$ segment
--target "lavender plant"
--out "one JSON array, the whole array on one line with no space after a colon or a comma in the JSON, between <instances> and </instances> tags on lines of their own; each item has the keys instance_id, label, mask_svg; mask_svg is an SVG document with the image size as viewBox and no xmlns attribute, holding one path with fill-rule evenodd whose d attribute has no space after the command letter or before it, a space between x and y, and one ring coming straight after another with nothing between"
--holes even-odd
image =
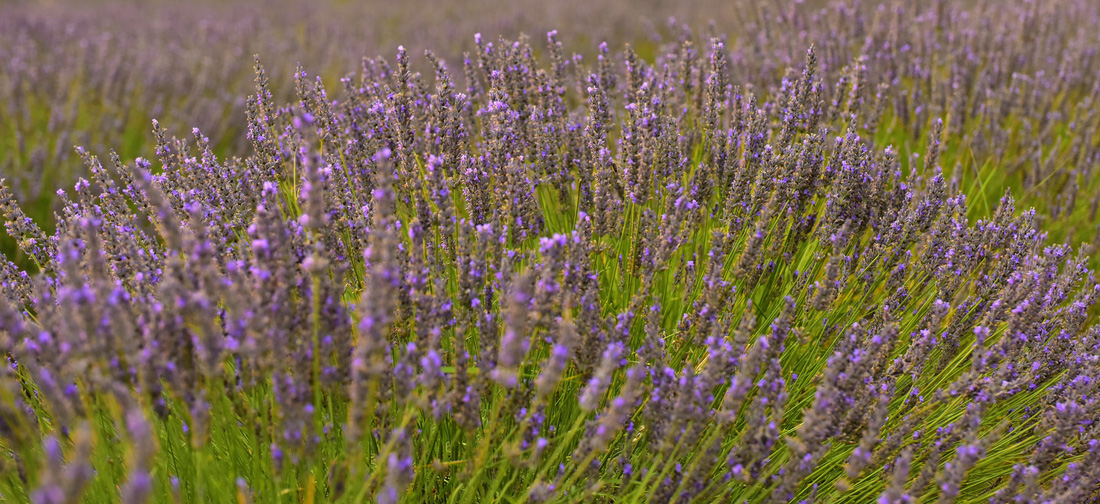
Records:
<instances>
[{"instance_id":1,"label":"lavender plant","mask_svg":"<svg viewBox=\"0 0 1100 504\"><path fill-rule=\"evenodd\" d=\"M254 94L246 101L248 156L223 157L199 129L184 141L157 124L153 159L109 160L78 150L89 177L60 192L55 232L44 231L5 188L0 193L7 229L39 273L3 261L0 345L9 365L0 367L0 495L14 501L237 502L613 502L1086 502L1100 498L1099 330L1090 315L1100 294L1086 248L1053 243L1039 211L1018 211L1011 190L978 219L972 209L988 189L940 166L967 143L1021 116L994 106L1016 94L984 98L990 109L969 127L944 107L910 107L925 95L889 98L892 80L877 65L899 60L830 52L807 44L773 88L747 81L743 59L720 37L664 44L652 58L602 45L592 63L567 55L555 31L541 41L476 38L457 82L445 61L427 52L425 76L402 47L394 60L368 59L333 92L300 69L293 74L297 100L280 101L257 59ZM926 141L920 161L885 143L898 134L890 120ZM1043 133L1078 148L1096 154L1092 133ZM947 45L943 10L923 21ZM1083 74L1062 89L1096 94ZM884 82L873 99L866 84Z\"/></svg>"},{"instance_id":2,"label":"lavender plant","mask_svg":"<svg viewBox=\"0 0 1100 504\"><path fill-rule=\"evenodd\" d=\"M213 139L212 151L220 156L248 156L244 96L251 90L250 54L261 53L272 79L272 94L282 103L293 98L292 74L298 61L333 83L364 56L403 44L417 55L429 47L447 61L460 62L469 34L479 31L494 39L497 34L541 33L560 28L569 50L595 59L595 41L606 40L615 48L631 42L638 58L653 63L656 55L690 37L695 43L692 59L706 51L711 37L723 39L728 75L761 98L777 96L792 78L785 71L800 64L806 47L816 46L821 81L856 90L841 96L823 96L842 115L859 109L869 136L880 146L894 145L904 169L924 167L927 133L938 118L945 122L939 163L972 199L971 218L989 217L1006 189L1034 208L1056 241L1095 243L1097 127L1094 77L1100 68L1095 27L1100 20L1095 3L1087 0L1021 1L802 0L780 4L750 0L674 2L483 0L443 6L424 0L379 3L225 2L150 3L137 10L131 3L89 0L72 6L45 2L7 2L0 6L0 152L0 171L28 214L52 233L54 213L62 210L53 190L90 176L70 147L75 143L102 154L114 148L123 159L154 158L154 146L142 132L153 117L175 132L197 127ZM33 268L32 260L19 254L13 240L0 233L0 249L24 268ZM694 72L685 89L706 86L706 73ZM428 61L414 58L413 67L430 74ZM456 71L455 82L463 86L466 73ZM710 27L693 34L688 26L706 26Z\"/></svg>"}]
</instances>

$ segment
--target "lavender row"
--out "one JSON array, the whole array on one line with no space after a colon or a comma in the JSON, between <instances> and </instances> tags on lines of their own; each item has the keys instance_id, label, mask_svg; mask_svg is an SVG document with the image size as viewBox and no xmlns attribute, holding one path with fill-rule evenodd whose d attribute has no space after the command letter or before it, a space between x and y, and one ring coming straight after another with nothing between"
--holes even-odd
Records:
<instances>
[{"instance_id":1,"label":"lavender row","mask_svg":"<svg viewBox=\"0 0 1100 504\"><path fill-rule=\"evenodd\" d=\"M543 33L556 27L576 41L608 40L613 48L630 41L646 61L689 38L695 42L694 57L700 60L713 36L724 40L729 74L760 97L776 97L807 46L817 47L821 77L828 83L856 83L852 96L825 96L827 102L854 102L879 144L896 146L905 166L923 164L909 157L923 153L923 140L935 119L943 118L951 142L944 168L958 175L964 193L981 187L983 213L988 216L1002 190L1012 188L1038 209L1042 218L1066 223L1051 227L1058 240L1093 241L1097 203L1092 168L1097 165L1096 86L1093 78L1100 69L1095 26L1100 18L1095 4L1087 1L1027 2L903 2L811 1L779 5L748 1L639 6L624 2L495 2L486 0L464 12L406 2L370 6L281 3L277 5L151 5L139 10L112 2L90 7L5 6L2 15L0 59L7 66L0 74L0 119L11 134L2 136L0 166L9 186L35 219L45 222L60 208L52 189L88 174L70 147L77 143L98 154L115 148L123 158L151 157L153 147L140 132L154 116L175 132L198 126L214 140L218 155L248 155L243 100L251 81L248 57L259 52L276 77L274 94L282 101L294 96L288 83L298 61L334 80L365 56L389 52L400 42L417 54L430 47L450 62L460 60L470 33ZM695 64L685 88L705 85L705 67ZM591 41L568 46L590 59L598 55ZM710 28L693 32L687 26L702 26L709 20Z\"/></svg>"},{"instance_id":2,"label":"lavender row","mask_svg":"<svg viewBox=\"0 0 1100 504\"><path fill-rule=\"evenodd\" d=\"M34 276L3 262L0 346L11 364L0 369L0 442L5 449L0 493L18 500L226 501L408 501L504 499L537 501L910 501L1083 502L1100 491L1096 395L1100 334L1089 315L1099 294L1085 246L1052 245L1037 211L1019 211L1008 193L981 219L970 219L977 196L940 167L960 138L980 139L998 126L961 126L948 105L908 106L928 98L865 93L884 60L803 49L774 88L759 87L723 38L669 42L650 61L628 48L617 54L602 45L593 61L569 57L553 31L538 43L481 38L454 71L429 52L423 60L432 73L419 74L403 48L393 62L369 58L333 92L298 69L292 104L276 98L262 65L255 65L256 93L245 102L249 156L222 158L202 131L183 141L155 127L155 160L101 160L81 150L89 178L58 192L57 230L47 234L5 189L0 195L7 230L40 271ZM907 110L926 148L917 159L880 146L881 118ZM972 125L1021 120L1007 91L986 98ZM1066 76L1064 89L1084 92L1088 78ZM1055 110L1070 100L1030 103ZM1094 150L1085 136L1072 145Z\"/></svg>"}]
</instances>

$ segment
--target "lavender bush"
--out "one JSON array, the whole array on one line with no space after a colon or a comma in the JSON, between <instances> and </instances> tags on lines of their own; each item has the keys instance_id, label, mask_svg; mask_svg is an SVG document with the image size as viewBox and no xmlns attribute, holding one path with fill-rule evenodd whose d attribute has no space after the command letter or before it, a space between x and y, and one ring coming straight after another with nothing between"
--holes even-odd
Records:
<instances>
[{"instance_id":1,"label":"lavender bush","mask_svg":"<svg viewBox=\"0 0 1100 504\"><path fill-rule=\"evenodd\" d=\"M153 117L174 132L198 127L213 140L212 151L220 156L249 155L243 98L251 91L251 54L260 53L272 78L272 94L282 103L293 99L292 76L298 61L331 83L359 64L361 56L389 53L401 43L415 56L430 48L446 61L459 62L473 32L488 37L561 30L567 53L575 51L592 61L599 40L617 49L630 42L640 58L652 63L664 44L692 36L702 52L714 36L724 40L730 77L763 100L778 95L789 68L800 66L806 47L817 47L819 76L830 85L847 76L859 80L857 97L878 146L893 145L907 170L913 155L923 155L931 121L942 117L946 128L941 163L963 192L974 195L971 218L988 217L1007 189L1038 211L1037 219L1066 223L1045 226L1057 241L1095 241L1097 138L1094 76L1100 71L1097 6L1088 0L952 2L937 0L759 2L755 0L696 0L692 2L588 0L478 0L442 5L431 0L392 2L234 2L142 3L90 0L78 3L18 2L0 3L0 171L29 215L51 232L60 204L53 192L89 175L70 147L75 143L103 155L112 148L125 160L155 157L145 130ZM25 269L34 267L1 232L0 249ZM430 65L414 57L413 68L431 74ZM687 26L702 27L710 27L690 35ZM464 74L456 72L455 82L464 85ZM687 86L700 86L702 74Z\"/></svg>"},{"instance_id":2,"label":"lavender bush","mask_svg":"<svg viewBox=\"0 0 1100 504\"><path fill-rule=\"evenodd\" d=\"M57 193L56 231L45 232L6 187L0 193L6 228L37 272L32 276L9 259L0 264L0 346L10 365L0 367L0 496L18 502L483 502L1089 502L1100 498L1100 331L1093 316L1100 289L1090 269L1090 245L1070 246L1095 221L1076 189L1089 186L1097 152L1095 33L1054 30L1032 4L977 4L984 17L953 16L944 2L936 9L881 8L869 27L862 7L841 4L814 19L782 14L783 26L843 26L835 40L815 43L825 30L785 38L764 23L738 41L687 32L644 53L600 45L592 58L569 56L555 31L536 41L481 37L453 69L435 55L367 59L335 87L293 71L294 99L280 99L257 59L254 94L243 103L246 154L227 156L201 130L180 141L157 122L152 160L78 152L88 177ZM1097 19L1097 6L1061 1L1065 20ZM1006 19L1020 12L1027 35L1009 39ZM1016 196L1044 204L1041 211L1016 209Z\"/></svg>"}]
</instances>

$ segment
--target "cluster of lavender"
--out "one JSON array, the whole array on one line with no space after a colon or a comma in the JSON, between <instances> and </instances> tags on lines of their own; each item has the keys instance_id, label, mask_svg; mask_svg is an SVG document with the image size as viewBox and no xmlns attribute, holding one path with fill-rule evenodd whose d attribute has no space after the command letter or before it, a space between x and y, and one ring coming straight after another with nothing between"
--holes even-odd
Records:
<instances>
[{"instance_id":1,"label":"cluster of lavender","mask_svg":"<svg viewBox=\"0 0 1100 504\"><path fill-rule=\"evenodd\" d=\"M1043 218L1060 223L1048 227L1057 240L1094 241L1098 183L1094 181L1098 137L1095 76L1100 70L1097 4L1089 0L1022 1L801 0L782 4L749 0L679 2L484 0L442 7L429 0L410 0L364 6L283 0L279 2L156 4L137 9L127 2L89 2L61 7L32 3L0 5L0 140L0 171L30 216L52 230L52 213L61 210L52 190L89 174L69 146L79 144L96 153L115 148L124 159L153 156L153 146L141 132L154 116L175 132L197 127L214 140L213 151L222 156L248 154L243 97L251 86L250 54L263 54L279 103L292 99L291 76L299 60L332 82L364 56L403 42L413 55L433 47L444 60L459 61L469 34L543 33L555 28L577 43L567 48L594 58L591 40L608 40L614 48L630 41L643 59L652 62L663 44L690 36L686 27L713 23L697 41L701 52L712 36L724 39L730 74L759 96L776 96L783 87L787 69L801 64L803 51L813 44L818 50L820 77L855 87L854 95L825 98L854 102L869 132L882 145L896 145L904 167L919 165L927 130L942 117L949 144L943 164L947 172L958 174L962 192L983 194L974 211L989 216L1000 194L1010 188ZM704 86L705 73L694 73L684 87ZM0 233L0 251L17 253L10 240Z\"/></svg>"},{"instance_id":2,"label":"cluster of lavender","mask_svg":"<svg viewBox=\"0 0 1100 504\"><path fill-rule=\"evenodd\" d=\"M645 39L642 20L626 14L638 8L628 2L594 2L577 0L549 3L532 0L480 0L457 7L426 0L369 4L295 0L227 2L199 0L185 4L154 2L135 9L131 2L91 0L60 5L53 2L4 2L0 7L0 164L17 199L45 206L34 216L44 221L56 208L51 205L54 187L70 185L87 171L70 147L75 143L95 152L115 149L126 159L154 154L145 132L150 119L157 118L169 129L198 127L215 141L214 150L221 155L246 155L250 147L245 136L244 98L252 89L251 55L264 54L266 68L274 76L272 92L282 101L293 98L292 76L297 62L308 62L311 70L334 80L360 62L361 57L403 44L415 52L434 47L446 59L459 58L470 33L544 33L554 26L569 25L568 31L604 40ZM643 14L646 19L660 21L674 15L683 22L705 23L706 19L688 16L694 9L655 4ZM718 0L708 0L701 11L717 13Z\"/></svg>"},{"instance_id":3,"label":"cluster of lavender","mask_svg":"<svg viewBox=\"0 0 1100 504\"><path fill-rule=\"evenodd\" d=\"M101 160L79 150L90 177L58 193L57 231L45 233L6 189L0 190L7 231L40 271L31 277L8 260L0 262L0 349L9 364L0 367L0 496L18 501L239 502L609 501L864 502L1085 502L1100 493L1100 329L1088 323L1099 293L1085 249L1051 244L1034 210L1018 212L1010 194L974 222L961 174L945 175L939 166L960 137L977 147L1005 121L1025 121L1011 103L1024 89L965 99L962 115L956 102L889 91L894 81L925 82L933 73L974 71L983 89L999 89L1013 65L1048 65L1021 50L999 71L961 59L882 71L877 47L898 53L909 29L885 22L886 43L869 30L863 57L811 47L774 88L761 88L738 71L745 60L719 37L668 43L649 61L629 47L617 55L603 44L593 62L567 54L553 31L543 43L477 37L456 81L442 59L426 54L431 74L416 73L404 48L393 63L367 58L334 99L319 81L295 72L296 103L279 102L258 62L255 93L246 103L250 156L222 159L199 129L188 142L155 127L156 161ZM875 145L881 120L893 112L903 124L928 124L920 160ZM982 35L951 35L945 3L924 14L940 45ZM1096 93L1086 75L1066 75L1065 90ZM1067 99L1036 99L1027 106L1069 107ZM1079 137L1085 162L1096 154L1091 137ZM1098 116L1085 107L1081 124L1096 126ZM863 19L840 10L827 19Z\"/></svg>"}]
</instances>

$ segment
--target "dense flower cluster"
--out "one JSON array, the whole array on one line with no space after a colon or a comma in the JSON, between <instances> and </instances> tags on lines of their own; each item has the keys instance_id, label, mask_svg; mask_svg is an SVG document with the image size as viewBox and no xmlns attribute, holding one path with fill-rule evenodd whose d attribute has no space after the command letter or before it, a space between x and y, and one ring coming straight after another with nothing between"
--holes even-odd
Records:
<instances>
[{"instance_id":1,"label":"dense flower cluster","mask_svg":"<svg viewBox=\"0 0 1100 504\"><path fill-rule=\"evenodd\" d=\"M958 177L961 191L984 196L973 201L974 212L987 215L1007 188L1043 218L1063 224L1046 227L1057 241L1094 241L1100 179L1094 177L1098 128L1095 75L1100 71L1097 4L1090 0L982 0L959 2L936 0L800 0L792 3L749 0L693 0L685 3L656 0L473 0L442 6L432 0L392 2L321 2L294 0L223 2L152 3L135 10L130 2L91 0L60 5L50 2L5 2L0 8L0 171L29 215L51 231L60 204L53 192L89 175L70 147L76 143L100 154L114 148L124 160L155 155L145 131L150 120L157 117L172 132L198 127L213 140L212 150L221 157L249 155L243 97L251 91L251 54L260 53L272 78L272 94L282 103L293 99L292 75L298 61L331 83L356 66L364 55L390 54L401 43L415 56L430 48L446 61L460 61L472 33L480 31L488 38L560 29L567 53L575 51L589 59L597 56L595 41L607 40L614 49L630 42L641 59L653 62L664 41L689 37L687 26L710 26L696 37L695 52L705 51L711 37L721 37L728 52L726 64L732 80L764 99L778 94L790 68L800 66L805 48L816 46L823 82L855 84L855 99L877 144L895 146L904 167L921 164L925 131L936 117L945 119L944 169ZM0 231L0 252L18 254L13 242ZM688 93L705 84L705 73L683 83ZM413 69L431 72L424 59L413 58ZM25 257L17 257L19 266L30 267ZM464 75L457 71L456 83L464 85Z\"/></svg>"},{"instance_id":2,"label":"dense flower cluster","mask_svg":"<svg viewBox=\"0 0 1100 504\"><path fill-rule=\"evenodd\" d=\"M456 82L444 61L427 52L430 76L416 72L404 47L393 62L367 58L336 95L298 69L294 104L279 101L257 59L256 92L245 104L251 155L223 159L197 128L188 142L155 125L156 160L101 160L80 149L89 177L58 193L57 231L46 233L5 188L0 191L6 230L39 270L30 276L6 258L0 264L0 473L0 496L18 501L227 502L478 502L485 499L542 502L812 502L833 499L855 502L1086 502L1100 493L1100 329L1090 315L1100 295L1086 247L1052 244L1035 210L1017 211L1011 192L993 203L940 165L961 143L976 156L996 158L1006 124L1017 123L1029 141L1068 144L1018 156L1032 189L1059 175L1058 158L1068 151L1082 167L1098 159L1094 34L1063 35L1044 27L1039 7L1025 9L1021 40L995 39L980 31L952 31L945 1L903 25L903 8L881 9L869 28L860 10L822 12L862 45L855 54L837 44L812 45L791 37L787 60L750 61L721 37L684 36L659 47L652 59L601 45L594 61L568 56L554 31L541 41L477 38ZM918 157L879 144L898 132L887 123L901 124L927 147ZM1049 39L1067 59L1053 61L1032 46ZM1051 65L1061 68L1055 97L1040 74ZM1071 12L1096 19L1097 7L1063 1ZM769 76L743 70L786 61ZM1069 131L1055 131L1067 115L1079 122Z\"/></svg>"}]
</instances>

